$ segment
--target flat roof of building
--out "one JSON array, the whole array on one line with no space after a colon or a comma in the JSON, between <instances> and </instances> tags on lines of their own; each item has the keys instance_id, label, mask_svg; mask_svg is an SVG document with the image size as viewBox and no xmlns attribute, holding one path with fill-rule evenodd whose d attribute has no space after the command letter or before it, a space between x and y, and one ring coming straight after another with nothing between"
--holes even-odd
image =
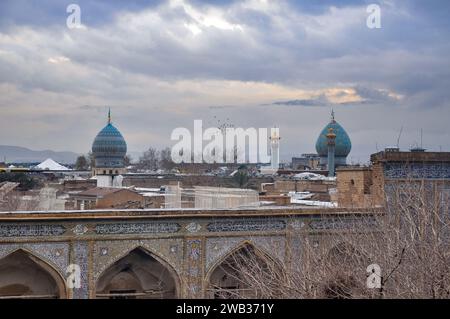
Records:
<instances>
[{"instance_id":1,"label":"flat roof of building","mask_svg":"<svg viewBox=\"0 0 450 319\"><path fill-rule=\"evenodd\" d=\"M450 162L450 152L420 152L400 151L390 152L383 151L376 153L372 154L370 157L372 163L381 162Z\"/></svg>"},{"instance_id":2,"label":"flat roof of building","mask_svg":"<svg viewBox=\"0 0 450 319\"><path fill-rule=\"evenodd\" d=\"M157 219L164 218L200 218L249 217L283 217L296 216L300 215L305 216L353 215L378 213L382 211L381 208L374 208L368 209L360 208L356 209L348 208L301 207L295 206L268 206L264 207L259 207L228 209L179 208L165 209L156 208L138 209L111 209L77 210L45 211L18 211L0 212L0 221L10 221L45 220L69 220L92 219L96 220L101 219L142 219L153 218Z\"/></svg>"},{"instance_id":3,"label":"flat roof of building","mask_svg":"<svg viewBox=\"0 0 450 319\"><path fill-rule=\"evenodd\" d=\"M97 197L103 197L103 196L119 192L120 191L126 190L127 191L131 191L131 190L124 188L101 187L100 187L96 187L81 192L77 194L78 196Z\"/></svg>"}]
</instances>

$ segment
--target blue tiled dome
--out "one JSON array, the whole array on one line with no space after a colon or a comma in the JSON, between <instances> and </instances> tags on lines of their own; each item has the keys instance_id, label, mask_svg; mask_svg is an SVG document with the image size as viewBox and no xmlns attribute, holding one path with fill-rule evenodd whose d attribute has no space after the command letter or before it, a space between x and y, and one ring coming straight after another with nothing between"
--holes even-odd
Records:
<instances>
[{"instance_id":1,"label":"blue tiled dome","mask_svg":"<svg viewBox=\"0 0 450 319\"><path fill-rule=\"evenodd\" d=\"M351 150L351 142L349 137L347 133L341 125L335 121L334 116L333 116L331 121L325 127L321 132L317 140L316 145L316 150L319 156L323 157L327 157L328 153L328 147L326 133L327 135L329 127L333 128L333 133L336 134L335 145L335 157L346 158Z\"/></svg>"},{"instance_id":2,"label":"blue tiled dome","mask_svg":"<svg viewBox=\"0 0 450 319\"><path fill-rule=\"evenodd\" d=\"M92 152L95 159L95 166L98 168L107 168L124 167L124 158L126 154L127 150L127 146L125 140L122 135L117 128L112 125L109 120L107 125L97 134L92 145Z\"/></svg>"}]
</instances>

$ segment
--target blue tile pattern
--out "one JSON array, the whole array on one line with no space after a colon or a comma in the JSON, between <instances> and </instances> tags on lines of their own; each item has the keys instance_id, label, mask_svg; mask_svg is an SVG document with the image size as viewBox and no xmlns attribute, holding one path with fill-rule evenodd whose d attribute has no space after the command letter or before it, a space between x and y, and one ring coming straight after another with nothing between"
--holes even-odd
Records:
<instances>
[{"instance_id":1,"label":"blue tile pattern","mask_svg":"<svg viewBox=\"0 0 450 319\"><path fill-rule=\"evenodd\" d=\"M95 163L97 168L105 168L124 167L124 161L123 161L127 151L127 145L124 138L117 128L110 123L108 123L98 134L94 140L92 147L92 152L95 159Z\"/></svg>"}]
</instances>

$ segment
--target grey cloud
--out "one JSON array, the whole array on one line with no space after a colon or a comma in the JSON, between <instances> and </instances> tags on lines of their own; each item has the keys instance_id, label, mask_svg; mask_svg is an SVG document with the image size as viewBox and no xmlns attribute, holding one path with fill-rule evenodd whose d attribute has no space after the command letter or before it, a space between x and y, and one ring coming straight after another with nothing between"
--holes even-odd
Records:
<instances>
[{"instance_id":1,"label":"grey cloud","mask_svg":"<svg viewBox=\"0 0 450 319\"><path fill-rule=\"evenodd\" d=\"M234 104L218 93L216 100L206 100L209 92L198 92L189 87L172 89L176 81L229 80L241 82L274 83L294 89L323 89L329 87L352 87L364 101L336 105L338 116L352 137L355 155L362 158L373 150L375 144L388 143L402 121L413 122L424 118L420 125L429 133L431 144L449 147L447 125L440 118L449 116L450 61L448 57L448 28L438 28L431 17L411 9L411 5L396 4L396 8L383 7L382 30L368 30L365 25L365 6L353 3L333 9L328 6L310 9L290 3L276 1L277 8L268 12L244 7L241 2L222 3L217 8L228 22L241 25L244 30L224 30L214 26L204 27L201 34L195 36L183 25L196 22L185 10L168 8L165 3L152 7L146 20L137 16L145 11L133 10L130 14L131 21L121 22L124 15L117 15L83 30L70 30L53 25L31 29L25 26L0 30L0 83L18 87L18 97L9 93L0 97L0 109L19 107L22 114L13 115L18 127L10 128L11 119L0 119L3 136L20 144L38 143L64 149L66 144L81 152L88 148L92 138L105 120L103 112L107 105L112 106L114 116L133 150L143 150L151 144L168 145L170 133L174 127L191 125L194 118L213 119L214 115L229 119L239 125L246 127L279 125L285 134L282 151L284 155L311 151L318 133L328 120L331 103L323 96L313 99L294 99L290 96L261 101L265 105ZM32 122L36 125L35 131L41 134L37 142L19 131ZM69 63L58 65L48 64L47 59L56 56L64 56L70 59ZM54 140L55 132L66 136L63 142ZM400 100L393 99L387 91L405 96ZM192 3L197 10L206 10L207 6ZM440 119L433 121L432 114L438 114Z\"/></svg>"},{"instance_id":2,"label":"grey cloud","mask_svg":"<svg viewBox=\"0 0 450 319\"><path fill-rule=\"evenodd\" d=\"M282 101L277 101L272 103L273 105L286 106L295 106L316 107L323 107L329 105L330 105L330 103L326 97L322 95L315 99L301 99Z\"/></svg>"}]
</instances>

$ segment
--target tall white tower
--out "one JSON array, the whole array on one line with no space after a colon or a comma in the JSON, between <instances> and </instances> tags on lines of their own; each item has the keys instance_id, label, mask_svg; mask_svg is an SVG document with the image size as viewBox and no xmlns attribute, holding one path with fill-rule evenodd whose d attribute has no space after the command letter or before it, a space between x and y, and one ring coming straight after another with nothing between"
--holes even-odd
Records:
<instances>
[{"instance_id":1,"label":"tall white tower","mask_svg":"<svg viewBox=\"0 0 450 319\"><path fill-rule=\"evenodd\" d=\"M279 168L279 147L280 141L279 128L275 127L271 129L270 143L271 147L271 169L272 169L276 172Z\"/></svg>"}]
</instances>

